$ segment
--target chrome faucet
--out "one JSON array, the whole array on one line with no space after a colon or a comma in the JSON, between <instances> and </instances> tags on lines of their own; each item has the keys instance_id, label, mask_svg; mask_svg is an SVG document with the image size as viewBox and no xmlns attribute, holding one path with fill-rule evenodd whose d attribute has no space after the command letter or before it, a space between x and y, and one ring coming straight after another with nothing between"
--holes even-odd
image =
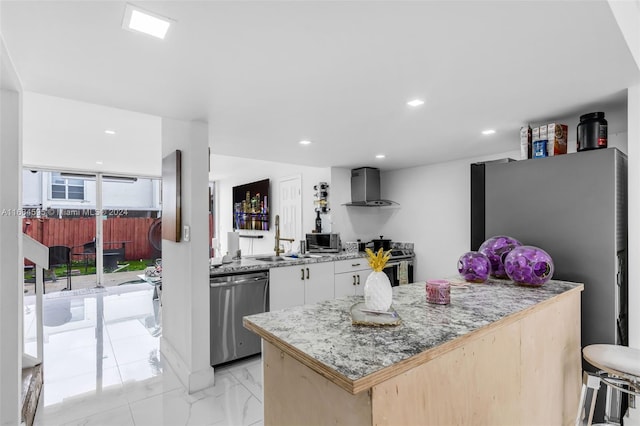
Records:
<instances>
[{"instance_id":1,"label":"chrome faucet","mask_svg":"<svg viewBox=\"0 0 640 426\"><path fill-rule=\"evenodd\" d=\"M279 215L276 215L275 218L275 248L274 248L276 257L277 256L279 256L281 252L280 247L280 241L287 241L292 242L296 241L292 238L281 238L280 236Z\"/></svg>"}]
</instances>

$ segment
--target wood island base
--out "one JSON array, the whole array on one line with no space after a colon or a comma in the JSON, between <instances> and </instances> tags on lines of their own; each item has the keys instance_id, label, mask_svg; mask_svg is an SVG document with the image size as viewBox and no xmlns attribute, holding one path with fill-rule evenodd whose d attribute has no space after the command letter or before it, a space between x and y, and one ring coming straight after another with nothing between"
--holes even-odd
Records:
<instances>
[{"instance_id":1,"label":"wood island base","mask_svg":"<svg viewBox=\"0 0 640 426\"><path fill-rule=\"evenodd\" d=\"M264 425L478 425L486 424L497 425L573 425L578 404L581 382L580 309L580 291L571 291L484 327L474 332L385 368L385 379L381 381L379 375L368 384L369 375L353 383L336 382L330 368L312 360L276 339L263 339Z\"/></svg>"}]
</instances>

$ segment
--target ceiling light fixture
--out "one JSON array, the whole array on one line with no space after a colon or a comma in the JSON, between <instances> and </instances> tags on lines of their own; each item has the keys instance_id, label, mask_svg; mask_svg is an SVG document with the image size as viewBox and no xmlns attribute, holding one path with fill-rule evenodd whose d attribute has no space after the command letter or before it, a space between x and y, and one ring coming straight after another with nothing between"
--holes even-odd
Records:
<instances>
[{"instance_id":1,"label":"ceiling light fixture","mask_svg":"<svg viewBox=\"0 0 640 426\"><path fill-rule=\"evenodd\" d=\"M495 130L491 129L486 129L488 130L483 130L482 133L484 135L488 135L495 134L496 132Z\"/></svg>"},{"instance_id":2,"label":"ceiling light fixture","mask_svg":"<svg viewBox=\"0 0 640 426\"><path fill-rule=\"evenodd\" d=\"M299 143L299 144L304 145L308 145L312 143L310 140L301 140Z\"/></svg>"},{"instance_id":3,"label":"ceiling light fixture","mask_svg":"<svg viewBox=\"0 0 640 426\"><path fill-rule=\"evenodd\" d=\"M103 161L96 161L97 166L98 165L102 165L103 163Z\"/></svg>"},{"instance_id":4,"label":"ceiling light fixture","mask_svg":"<svg viewBox=\"0 0 640 426\"><path fill-rule=\"evenodd\" d=\"M105 130L104 133L110 135L114 135L117 133L113 130Z\"/></svg>"},{"instance_id":5,"label":"ceiling light fixture","mask_svg":"<svg viewBox=\"0 0 640 426\"><path fill-rule=\"evenodd\" d=\"M411 106L412 107L416 107L420 106L424 104L424 101L419 99L415 99L408 102L407 101L407 105Z\"/></svg>"},{"instance_id":6,"label":"ceiling light fixture","mask_svg":"<svg viewBox=\"0 0 640 426\"><path fill-rule=\"evenodd\" d=\"M126 4L122 27L127 30L144 33L160 39L164 39L171 25L174 21L170 19L153 13L139 8L130 4Z\"/></svg>"},{"instance_id":7,"label":"ceiling light fixture","mask_svg":"<svg viewBox=\"0 0 640 426\"><path fill-rule=\"evenodd\" d=\"M375 156L375 158L380 159L382 159L386 157L384 154L379 154Z\"/></svg>"}]
</instances>

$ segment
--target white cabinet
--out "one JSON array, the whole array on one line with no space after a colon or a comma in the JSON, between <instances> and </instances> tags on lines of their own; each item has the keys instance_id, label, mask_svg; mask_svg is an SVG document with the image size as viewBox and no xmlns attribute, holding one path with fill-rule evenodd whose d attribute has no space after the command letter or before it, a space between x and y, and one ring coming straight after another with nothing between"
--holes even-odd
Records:
<instances>
[{"instance_id":1,"label":"white cabinet","mask_svg":"<svg viewBox=\"0 0 640 426\"><path fill-rule=\"evenodd\" d=\"M335 297L337 298L346 296L363 295L363 288L366 277L365 273L352 272L354 273L345 273L335 274Z\"/></svg>"},{"instance_id":2,"label":"white cabinet","mask_svg":"<svg viewBox=\"0 0 640 426\"><path fill-rule=\"evenodd\" d=\"M360 295L364 294L363 290L365 281L370 272L367 260L363 258L357 258L359 259L345 260L335 262L335 275L334 292L336 298L345 296Z\"/></svg>"},{"instance_id":3,"label":"white cabinet","mask_svg":"<svg viewBox=\"0 0 640 426\"><path fill-rule=\"evenodd\" d=\"M306 304L311 304L334 298L334 262L322 262L324 263L294 265L294 266L271 268L269 280L270 282L270 311Z\"/></svg>"},{"instance_id":4,"label":"white cabinet","mask_svg":"<svg viewBox=\"0 0 640 426\"><path fill-rule=\"evenodd\" d=\"M303 305L305 300L304 271L303 265L295 266L271 268L269 271L269 289L270 299L269 309L273 311L295 306Z\"/></svg>"},{"instance_id":5,"label":"white cabinet","mask_svg":"<svg viewBox=\"0 0 640 426\"><path fill-rule=\"evenodd\" d=\"M324 262L322 263L303 265L305 273L305 304L314 304L326 300L334 299L334 262Z\"/></svg>"}]
</instances>

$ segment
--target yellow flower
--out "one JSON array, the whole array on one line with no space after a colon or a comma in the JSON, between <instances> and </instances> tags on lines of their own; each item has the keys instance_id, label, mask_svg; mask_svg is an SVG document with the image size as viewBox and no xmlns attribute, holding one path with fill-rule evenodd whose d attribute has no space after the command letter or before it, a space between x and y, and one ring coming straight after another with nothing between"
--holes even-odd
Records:
<instances>
[{"instance_id":1,"label":"yellow flower","mask_svg":"<svg viewBox=\"0 0 640 426\"><path fill-rule=\"evenodd\" d=\"M391 258L391 250L384 252L381 247L375 255L371 249L367 248L365 250L368 256L368 262L372 269L376 272L381 272L389 259Z\"/></svg>"}]
</instances>

